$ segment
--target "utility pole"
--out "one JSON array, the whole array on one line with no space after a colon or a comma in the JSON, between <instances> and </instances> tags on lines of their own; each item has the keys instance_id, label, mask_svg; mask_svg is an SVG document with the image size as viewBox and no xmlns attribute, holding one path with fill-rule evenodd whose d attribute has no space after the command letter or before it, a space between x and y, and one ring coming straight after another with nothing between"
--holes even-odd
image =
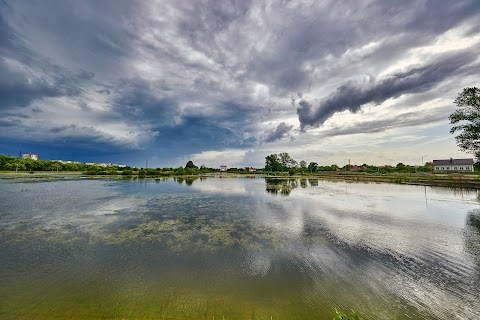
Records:
<instances>
[{"instance_id":1,"label":"utility pole","mask_svg":"<svg viewBox=\"0 0 480 320\"><path fill-rule=\"evenodd\" d=\"M424 162L423 161L424 157L428 156L426 155L422 155L422 159L421 166L424 166Z\"/></svg>"},{"instance_id":2,"label":"utility pole","mask_svg":"<svg viewBox=\"0 0 480 320\"><path fill-rule=\"evenodd\" d=\"M146 160L146 167L145 167L147 170L148 166L148 160Z\"/></svg>"},{"instance_id":3,"label":"utility pole","mask_svg":"<svg viewBox=\"0 0 480 320\"><path fill-rule=\"evenodd\" d=\"M428 156L427 155L423 155L422 157L422 161L421 165L424 166L424 162L423 161L424 157Z\"/></svg>"}]
</instances>

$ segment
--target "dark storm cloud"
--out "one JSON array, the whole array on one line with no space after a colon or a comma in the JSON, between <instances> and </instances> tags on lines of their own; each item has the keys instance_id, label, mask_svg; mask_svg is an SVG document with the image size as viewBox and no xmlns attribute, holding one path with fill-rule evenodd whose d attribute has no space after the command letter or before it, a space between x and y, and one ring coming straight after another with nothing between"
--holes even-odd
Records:
<instances>
[{"instance_id":1,"label":"dark storm cloud","mask_svg":"<svg viewBox=\"0 0 480 320\"><path fill-rule=\"evenodd\" d=\"M109 95L111 93L110 90L106 89L102 89L102 90L95 91L98 93Z\"/></svg>"},{"instance_id":2,"label":"dark storm cloud","mask_svg":"<svg viewBox=\"0 0 480 320\"><path fill-rule=\"evenodd\" d=\"M172 152L185 153L192 153L221 148L225 148L250 147L254 144L255 140L249 139L243 139L239 135L239 131L225 126L221 125L222 122L217 119L209 119L209 117L195 116L184 116L181 124L173 126L164 126L155 128L159 133L162 142L158 144L158 147ZM228 119L228 116L224 116L223 119Z\"/></svg>"},{"instance_id":3,"label":"dark storm cloud","mask_svg":"<svg viewBox=\"0 0 480 320\"><path fill-rule=\"evenodd\" d=\"M0 127L8 127L17 126L21 124L21 121L18 119L4 119L6 120L0 119Z\"/></svg>"},{"instance_id":4,"label":"dark storm cloud","mask_svg":"<svg viewBox=\"0 0 480 320\"><path fill-rule=\"evenodd\" d=\"M156 150L165 150L170 156L186 153L200 152L206 149L221 149L229 147L250 147L257 140L250 138L245 138L242 134L254 130L249 126L258 115L255 111L256 106L232 101L220 101L211 105L206 105L197 109L187 105L182 108L178 107L179 100L157 95L169 91L168 86L164 81L154 82L147 82L137 79L132 79L128 82L123 83L113 90L112 94L120 93L114 103L114 114L104 116L120 119L128 119L129 123L149 124L152 131L158 133L150 147ZM202 110L211 110L204 114Z\"/></svg>"},{"instance_id":5,"label":"dark storm cloud","mask_svg":"<svg viewBox=\"0 0 480 320\"><path fill-rule=\"evenodd\" d=\"M300 101L297 110L302 131L307 127L318 127L336 113L348 110L354 113L360 110L361 106L369 103L380 104L391 98L397 98L402 95L407 94L421 93L431 89L447 78L462 72L462 68L475 60L477 56L471 52L460 52L446 57L442 57L428 65L419 67L415 67L403 72L398 72L378 81L374 81L365 85L357 83L349 83L338 87L334 93L323 101L315 108L305 100ZM467 70L463 70L463 72L470 72Z\"/></svg>"},{"instance_id":6,"label":"dark storm cloud","mask_svg":"<svg viewBox=\"0 0 480 320\"><path fill-rule=\"evenodd\" d=\"M293 125L289 125L284 122L281 122L277 127L277 128L267 133L266 137L264 139L265 142L273 142L281 139L284 137L288 136L288 133L293 129Z\"/></svg>"},{"instance_id":7,"label":"dark storm cloud","mask_svg":"<svg viewBox=\"0 0 480 320\"><path fill-rule=\"evenodd\" d=\"M382 41L387 42L373 52L371 57L366 56L362 68L368 60L375 64L387 63L400 55L406 49L427 44L435 39L438 35L471 17L480 14L480 2L475 0L463 1L454 5L448 0L420 2L419 1L379 1L368 3L361 2L349 3L340 1L334 2L315 2L311 5L286 6L282 1L272 5L275 15L267 20L275 34L261 52L254 52L248 69L252 76L271 85L281 92L303 90L317 77L304 68L306 62L316 65L316 61L327 56L339 58L350 49L370 43ZM347 77L353 71L347 67L343 72Z\"/></svg>"},{"instance_id":8,"label":"dark storm cloud","mask_svg":"<svg viewBox=\"0 0 480 320\"><path fill-rule=\"evenodd\" d=\"M53 83L49 83L47 79L37 76L28 70L23 70L18 66L10 64L5 58L0 57L0 86L0 110L14 106L20 106L22 107L39 98L78 95L81 91L70 83L65 82L65 78L61 78L53 79Z\"/></svg>"},{"instance_id":9,"label":"dark storm cloud","mask_svg":"<svg viewBox=\"0 0 480 320\"><path fill-rule=\"evenodd\" d=\"M0 108L6 108L27 105L33 101L43 98L69 96L79 96L85 83L93 79L96 71L105 71L106 66L110 66L121 56L125 56L130 52L125 44L130 38L128 32L123 33L115 29L119 26L110 14L118 13L117 19L126 14L131 5L122 6L117 2L110 5L106 2L98 3L91 7L65 1L44 2L39 6L33 3L9 2L4 1L0 2L0 75ZM28 20L19 27L18 23L22 16L29 16ZM108 94L109 90L103 89L100 93ZM92 70L84 70L85 66ZM43 52L37 51L41 47ZM61 57L67 59L62 61Z\"/></svg>"},{"instance_id":10,"label":"dark storm cloud","mask_svg":"<svg viewBox=\"0 0 480 320\"><path fill-rule=\"evenodd\" d=\"M86 1L81 4L75 1L51 1L47 0L42 3L11 1L4 5L4 19L8 24L17 27L16 37L26 43L51 55L51 58L55 57L65 59L64 61L58 61L60 65L68 61L75 68L82 66L95 66L97 70L88 70L89 72L104 71L108 68L117 67L115 63L119 57L129 55L133 35L130 31L129 24L134 24L135 20L131 19L139 5L133 1ZM17 19L21 19L22 16L28 16L28 20L19 28ZM43 47L43 43L55 47L49 48Z\"/></svg>"},{"instance_id":11,"label":"dark storm cloud","mask_svg":"<svg viewBox=\"0 0 480 320\"><path fill-rule=\"evenodd\" d=\"M72 73L59 66L53 64L47 59L35 57L35 53L25 47L25 42L14 32L10 30L10 28L1 17L0 12L0 27L4 29L0 37L7 35L7 40L1 41L0 52L0 111L10 110L14 107L24 107L29 105L33 101L44 98L68 96L78 96L81 92L78 82L89 78L93 75L84 72Z\"/></svg>"},{"instance_id":12,"label":"dark storm cloud","mask_svg":"<svg viewBox=\"0 0 480 320\"><path fill-rule=\"evenodd\" d=\"M171 118L177 114L178 101L170 98L159 96L163 91L165 85L163 81L157 82L149 82L139 79L130 79L127 81L123 81L117 85L113 91L116 97L112 104L112 109L115 113L114 117L120 116L121 119L127 119L130 121L157 121L158 124L171 124Z\"/></svg>"}]
</instances>

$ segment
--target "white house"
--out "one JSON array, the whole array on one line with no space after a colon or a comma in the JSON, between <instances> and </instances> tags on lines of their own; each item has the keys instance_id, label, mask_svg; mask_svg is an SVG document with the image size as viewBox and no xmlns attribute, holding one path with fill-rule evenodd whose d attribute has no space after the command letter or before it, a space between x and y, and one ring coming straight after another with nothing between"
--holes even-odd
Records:
<instances>
[{"instance_id":1,"label":"white house","mask_svg":"<svg viewBox=\"0 0 480 320\"><path fill-rule=\"evenodd\" d=\"M220 165L220 171L226 171L227 170L227 166L225 165Z\"/></svg>"},{"instance_id":2,"label":"white house","mask_svg":"<svg viewBox=\"0 0 480 320\"><path fill-rule=\"evenodd\" d=\"M443 171L446 172L473 172L474 170L474 163L473 159L455 159L449 158L451 159L443 160L433 160L434 171L437 172Z\"/></svg>"}]
</instances>

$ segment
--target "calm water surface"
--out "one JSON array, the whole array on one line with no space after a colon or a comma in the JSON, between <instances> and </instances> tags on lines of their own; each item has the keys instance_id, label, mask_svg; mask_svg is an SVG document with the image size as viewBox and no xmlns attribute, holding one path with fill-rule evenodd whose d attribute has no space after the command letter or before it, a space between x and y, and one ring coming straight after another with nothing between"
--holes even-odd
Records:
<instances>
[{"instance_id":1,"label":"calm water surface","mask_svg":"<svg viewBox=\"0 0 480 320\"><path fill-rule=\"evenodd\" d=\"M474 191L399 185L293 180L209 178L192 180L126 180L54 179L50 181L0 180L0 319L332 319L334 307L358 310L366 319L480 319L480 223L479 194Z\"/></svg>"}]
</instances>

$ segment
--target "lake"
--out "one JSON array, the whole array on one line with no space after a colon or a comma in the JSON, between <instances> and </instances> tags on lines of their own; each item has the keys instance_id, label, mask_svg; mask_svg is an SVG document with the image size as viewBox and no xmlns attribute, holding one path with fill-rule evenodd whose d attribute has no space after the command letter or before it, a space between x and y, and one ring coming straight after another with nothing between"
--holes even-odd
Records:
<instances>
[{"instance_id":1,"label":"lake","mask_svg":"<svg viewBox=\"0 0 480 320\"><path fill-rule=\"evenodd\" d=\"M480 193L475 190L455 189L387 184L335 182L310 179L221 178L210 177L195 179L137 180L68 178L56 179L22 179L0 180L0 319L332 319L335 308L347 311L354 309L367 319L480 319Z\"/></svg>"}]
</instances>

